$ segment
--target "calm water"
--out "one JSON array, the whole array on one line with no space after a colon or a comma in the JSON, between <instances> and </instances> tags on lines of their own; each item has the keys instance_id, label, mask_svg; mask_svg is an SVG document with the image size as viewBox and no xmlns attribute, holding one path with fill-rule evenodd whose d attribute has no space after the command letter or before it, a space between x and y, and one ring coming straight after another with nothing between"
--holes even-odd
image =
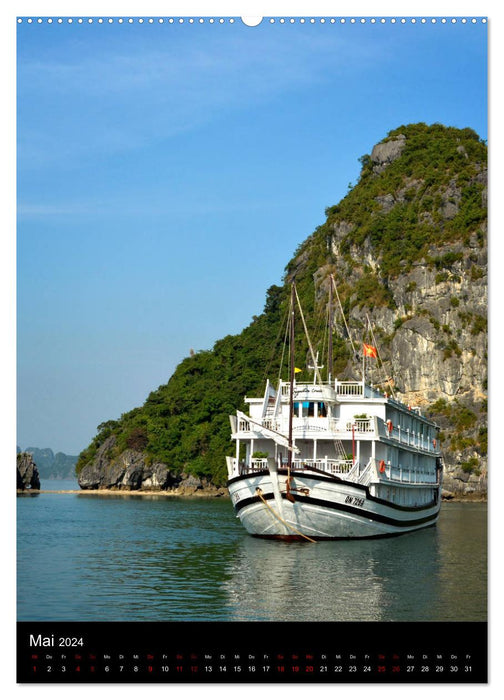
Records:
<instances>
[{"instance_id":1,"label":"calm water","mask_svg":"<svg viewBox=\"0 0 504 700\"><path fill-rule=\"evenodd\" d=\"M407 621L486 621L486 504L444 503L437 527L390 539L359 541L304 543L286 543L254 539L244 532L227 499L184 499L160 497L44 494L18 497L18 620L140 620ZM69 482L45 482L42 489L73 488Z\"/></svg>"}]
</instances>

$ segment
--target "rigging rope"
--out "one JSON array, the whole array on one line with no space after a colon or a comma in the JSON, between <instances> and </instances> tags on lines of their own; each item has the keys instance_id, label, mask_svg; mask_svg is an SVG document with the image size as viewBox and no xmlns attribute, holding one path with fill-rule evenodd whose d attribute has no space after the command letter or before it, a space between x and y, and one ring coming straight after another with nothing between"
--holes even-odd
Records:
<instances>
[{"instance_id":1,"label":"rigging rope","mask_svg":"<svg viewBox=\"0 0 504 700\"><path fill-rule=\"evenodd\" d=\"M315 374L319 382L322 383L321 377L317 367L317 363L315 355L309 335L304 316L297 291L295 287L295 292L298 305L305 333L308 343L311 355L312 355L312 359L315 370Z\"/></svg>"},{"instance_id":2,"label":"rigging rope","mask_svg":"<svg viewBox=\"0 0 504 700\"><path fill-rule=\"evenodd\" d=\"M384 369L384 364L380 354L376 340L370 321L368 314L366 314L366 319L367 317L369 331L370 331L373 344L376 349L377 355L383 371ZM389 384L393 398L395 399L395 395L392 383L390 381L391 378L393 382L393 378L387 376L387 374L384 370L384 376L387 383Z\"/></svg>"},{"instance_id":3,"label":"rigging rope","mask_svg":"<svg viewBox=\"0 0 504 700\"><path fill-rule=\"evenodd\" d=\"M274 516L290 529L294 532L312 543L316 543L316 541L306 535L305 535L292 526L286 521L269 505L265 499L262 494L262 490L257 486L256 492L260 499L267 507Z\"/></svg>"},{"instance_id":4,"label":"rigging rope","mask_svg":"<svg viewBox=\"0 0 504 700\"><path fill-rule=\"evenodd\" d=\"M331 279L341 313L343 320L352 349L354 355L355 357L356 352L348 326L346 320L342 305L340 300L335 281L333 275L331 275Z\"/></svg>"},{"instance_id":5,"label":"rigging rope","mask_svg":"<svg viewBox=\"0 0 504 700\"><path fill-rule=\"evenodd\" d=\"M285 330L282 351L278 374L278 381L280 384L285 353L290 326L290 310L288 309L284 317L284 321L282 325L285 324Z\"/></svg>"}]
</instances>

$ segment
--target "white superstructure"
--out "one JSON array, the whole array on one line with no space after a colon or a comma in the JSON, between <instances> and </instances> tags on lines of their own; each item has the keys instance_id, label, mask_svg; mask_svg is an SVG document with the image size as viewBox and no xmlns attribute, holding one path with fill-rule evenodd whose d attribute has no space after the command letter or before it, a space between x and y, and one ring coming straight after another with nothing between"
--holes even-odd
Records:
<instances>
[{"instance_id":1,"label":"white superstructure","mask_svg":"<svg viewBox=\"0 0 504 700\"><path fill-rule=\"evenodd\" d=\"M315 382L305 382L283 381L275 389L268 380L263 397L245 399L250 409L248 415L239 411L230 418L236 448L235 457L227 457L228 487L237 516L250 534L266 537L305 539L371 537L398 534L435 524L441 501L442 463L436 424L422 416L419 408L408 406L360 381L343 381L321 382L319 373Z\"/></svg>"}]
</instances>

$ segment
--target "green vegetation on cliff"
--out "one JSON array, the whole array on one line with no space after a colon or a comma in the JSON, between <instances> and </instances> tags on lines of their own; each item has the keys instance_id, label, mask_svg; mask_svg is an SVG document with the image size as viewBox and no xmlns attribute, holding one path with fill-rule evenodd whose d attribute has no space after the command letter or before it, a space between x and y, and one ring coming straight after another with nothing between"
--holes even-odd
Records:
<instances>
[{"instance_id":1,"label":"green vegetation on cliff","mask_svg":"<svg viewBox=\"0 0 504 700\"><path fill-rule=\"evenodd\" d=\"M447 301L450 312L471 329L470 338L486 332L486 318L465 306L459 292L461 276L466 275L473 284L486 277L486 262L477 250L485 247L487 147L471 129L457 129L440 125L413 124L390 131L381 148L400 142L400 151L383 163L372 154L363 156L360 180L339 204L326 209L327 220L301 244L287 266L282 286L272 286L267 292L264 310L240 334L219 339L212 349L196 353L181 362L168 382L150 394L142 407L100 425L92 444L78 456L77 473L92 459L107 437L114 434L117 439L109 457L117 456L128 447L143 451L152 462L163 462L171 469L211 478L218 485L226 482L224 455L232 453L228 415L244 407L244 397L262 393L265 379L277 380L283 341L283 327L287 311L290 281L294 276L310 331L315 333L325 312L327 276L335 271L343 309L358 324L360 315L386 309L392 314L390 326L379 335L388 349L396 333L404 332L413 318L424 318L437 335L446 359L461 357L460 334L429 310L417 308L414 312L409 302L399 307L398 296L422 295L422 282L411 278L402 288L397 281L419 265L434 272L436 285L450 284ZM478 422L483 409L450 409L442 402L431 414L444 416L449 431L451 421L456 423L454 438L460 448L464 428L479 428L481 444L473 440L471 447L483 454L486 431ZM341 338L335 341L335 371L343 372L349 358L347 343ZM305 358L307 349L299 335L298 357Z\"/></svg>"},{"instance_id":2,"label":"green vegetation on cliff","mask_svg":"<svg viewBox=\"0 0 504 700\"><path fill-rule=\"evenodd\" d=\"M380 267L382 278L380 286L385 285L387 279L408 271L414 263L423 259L429 264L441 268L449 268L455 254L450 252L439 254L436 250L446 244L458 241L467 245L473 231L486 220L487 210L483 195L486 185L486 181L478 181L478 175L486 168L487 148L472 129L457 129L436 124L431 127L421 123L392 130L382 143L390 142L402 135L406 136L401 154L378 175L371 156L365 155L360 158L362 169L359 182L338 205L326 209L327 221L316 232L316 237L330 236L332 227L340 221L352 222L353 227L341 240L339 252L352 270L356 264L352 250L368 242ZM455 205L452 216L448 210L450 205Z\"/></svg>"}]
</instances>

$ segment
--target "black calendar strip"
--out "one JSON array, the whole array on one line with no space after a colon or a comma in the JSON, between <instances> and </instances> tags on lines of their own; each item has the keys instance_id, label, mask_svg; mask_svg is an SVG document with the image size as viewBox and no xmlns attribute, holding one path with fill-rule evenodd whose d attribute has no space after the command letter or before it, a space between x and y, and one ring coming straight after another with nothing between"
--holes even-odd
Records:
<instances>
[{"instance_id":1,"label":"black calendar strip","mask_svg":"<svg viewBox=\"0 0 504 700\"><path fill-rule=\"evenodd\" d=\"M18 683L186 682L190 683L315 682L487 683L487 623L125 623L76 623L20 622L18 626Z\"/></svg>"}]
</instances>

